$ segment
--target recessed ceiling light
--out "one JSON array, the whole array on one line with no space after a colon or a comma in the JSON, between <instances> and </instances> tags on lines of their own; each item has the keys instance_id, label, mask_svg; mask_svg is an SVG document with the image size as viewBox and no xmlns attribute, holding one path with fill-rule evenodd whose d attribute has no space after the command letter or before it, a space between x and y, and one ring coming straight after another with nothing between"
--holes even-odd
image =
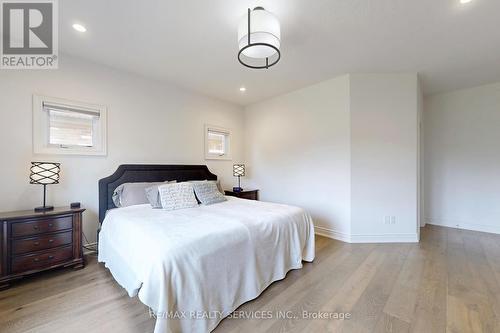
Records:
<instances>
[{"instance_id":1,"label":"recessed ceiling light","mask_svg":"<svg viewBox=\"0 0 500 333\"><path fill-rule=\"evenodd\" d=\"M87 30L83 25L79 24L75 24L77 23L73 24L72 26L76 31L81 32L86 32Z\"/></svg>"},{"instance_id":2,"label":"recessed ceiling light","mask_svg":"<svg viewBox=\"0 0 500 333\"><path fill-rule=\"evenodd\" d=\"M241 87L239 88L240 92L245 92L246 90L246 88L245 87Z\"/></svg>"},{"instance_id":3,"label":"recessed ceiling light","mask_svg":"<svg viewBox=\"0 0 500 333\"><path fill-rule=\"evenodd\" d=\"M460 0L460 3L463 4L469 3L473 1L471 0Z\"/></svg>"}]
</instances>

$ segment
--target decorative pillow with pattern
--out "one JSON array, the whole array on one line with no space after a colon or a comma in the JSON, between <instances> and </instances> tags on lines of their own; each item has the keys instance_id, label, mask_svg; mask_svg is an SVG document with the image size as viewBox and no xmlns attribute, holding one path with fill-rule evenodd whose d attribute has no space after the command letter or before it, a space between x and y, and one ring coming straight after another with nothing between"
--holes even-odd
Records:
<instances>
[{"instance_id":1,"label":"decorative pillow with pattern","mask_svg":"<svg viewBox=\"0 0 500 333\"><path fill-rule=\"evenodd\" d=\"M205 182L197 182L193 183L194 191L198 200L204 205L209 205L222 202L227 200L223 194L218 189L216 181L209 181Z\"/></svg>"},{"instance_id":2,"label":"decorative pillow with pattern","mask_svg":"<svg viewBox=\"0 0 500 333\"><path fill-rule=\"evenodd\" d=\"M196 184L194 183L207 182L212 182L216 183L218 189L221 194L225 195L225 193L220 182L220 180L203 180L199 181L188 181L191 183Z\"/></svg>"},{"instance_id":3,"label":"decorative pillow with pattern","mask_svg":"<svg viewBox=\"0 0 500 333\"><path fill-rule=\"evenodd\" d=\"M162 208L166 210L175 210L179 209L192 208L197 206L198 204L194 194L193 184L186 182L182 182L180 183L166 184L158 187L161 203Z\"/></svg>"},{"instance_id":4,"label":"decorative pillow with pattern","mask_svg":"<svg viewBox=\"0 0 500 333\"><path fill-rule=\"evenodd\" d=\"M174 181L170 181L148 187L145 190L146 196L148 200L152 207L153 208L162 208L161 203L158 187L163 184L172 183L176 183L175 179Z\"/></svg>"}]
</instances>

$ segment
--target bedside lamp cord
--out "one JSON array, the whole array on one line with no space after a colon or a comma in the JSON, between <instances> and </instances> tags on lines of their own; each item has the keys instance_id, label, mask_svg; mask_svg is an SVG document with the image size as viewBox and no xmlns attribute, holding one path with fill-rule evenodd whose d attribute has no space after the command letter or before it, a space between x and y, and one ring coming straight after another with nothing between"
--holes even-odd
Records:
<instances>
[{"instance_id":1,"label":"bedside lamp cord","mask_svg":"<svg viewBox=\"0 0 500 333\"><path fill-rule=\"evenodd\" d=\"M94 246L83 245L83 248L91 252L88 254L97 255L98 251L98 249L95 244ZM89 242L84 232L82 230L82 234L84 238L86 243L89 244Z\"/></svg>"}]
</instances>

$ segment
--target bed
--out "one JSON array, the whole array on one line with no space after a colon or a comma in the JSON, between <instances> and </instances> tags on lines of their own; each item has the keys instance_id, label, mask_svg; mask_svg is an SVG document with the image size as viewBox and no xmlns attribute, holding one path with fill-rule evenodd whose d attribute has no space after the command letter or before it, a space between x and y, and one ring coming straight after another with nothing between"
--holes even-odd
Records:
<instances>
[{"instance_id":1,"label":"bed","mask_svg":"<svg viewBox=\"0 0 500 333\"><path fill-rule=\"evenodd\" d=\"M210 332L227 316L242 304L255 298L273 282L284 278L289 270L302 268L302 261L314 261L314 229L311 218L304 210L292 206L228 197L226 202L193 208L168 211L153 208L148 204L116 208L111 197L114 190L118 185L129 182L152 182L172 180L182 181L199 180L217 180L216 176L210 172L206 166L180 165L121 165L112 176L99 180L99 217L102 224L99 236L99 251L98 260L108 268L117 282L126 289L130 297L137 296L156 316L155 333L178 332Z\"/></svg>"}]
</instances>

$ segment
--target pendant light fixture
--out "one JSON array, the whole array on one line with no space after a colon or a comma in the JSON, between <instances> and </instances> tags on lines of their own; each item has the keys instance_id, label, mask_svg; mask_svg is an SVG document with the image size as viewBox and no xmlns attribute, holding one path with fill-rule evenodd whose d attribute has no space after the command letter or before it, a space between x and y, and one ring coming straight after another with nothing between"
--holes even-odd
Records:
<instances>
[{"instance_id":1,"label":"pendant light fixture","mask_svg":"<svg viewBox=\"0 0 500 333\"><path fill-rule=\"evenodd\" d=\"M242 18L238 30L238 38L239 46L238 59L241 64L252 69L266 69L278 63L281 57L280 50L280 24L277 18L271 13L267 11L262 7L256 7L252 10L249 8L246 16Z\"/></svg>"}]
</instances>

